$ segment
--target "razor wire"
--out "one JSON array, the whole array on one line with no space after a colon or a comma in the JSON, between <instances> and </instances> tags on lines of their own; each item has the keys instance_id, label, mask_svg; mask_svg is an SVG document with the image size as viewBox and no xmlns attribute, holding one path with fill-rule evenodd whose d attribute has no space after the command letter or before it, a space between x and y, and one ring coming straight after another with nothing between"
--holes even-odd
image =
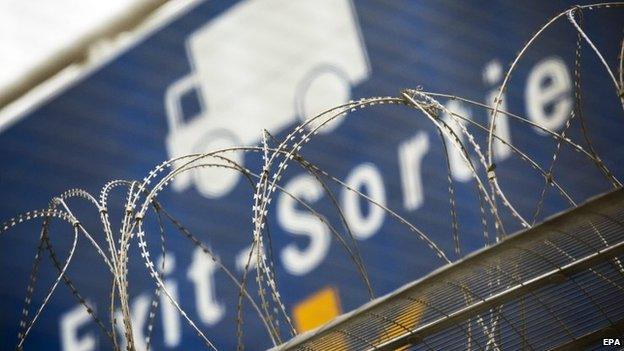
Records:
<instances>
[{"instance_id":1,"label":"razor wire","mask_svg":"<svg viewBox=\"0 0 624 351\"><path fill-rule=\"evenodd\" d=\"M621 2L575 6L556 15L536 32L522 48L509 67L492 106L450 94L425 91L422 87L402 90L397 96L373 97L356 100L326 110L296 126L280 140L264 130L261 145L233 147L178 157L158 164L141 180L114 180L104 185L97 197L82 189L71 189L53 198L47 208L21 214L0 225L0 237L22 223L40 220L42 224L20 318L16 349L21 349L61 282L68 288L72 295L86 310L116 350L136 350L130 309L129 270L131 245L138 248L147 273L154 285L147 324L148 334L144 343L150 348L152 331L160 296L164 295L208 348L218 350L210 336L189 316L163 282L167 236L178 233L212 260L238 290L236 313L237 350L243 350L244 322L242 310L246 302L252 307L275 347L298 334L281 295L278 273L274 264L268 216L275 194L287 195L325 225L347 255L371 300L375 298L372 280L354 235L332 188L337 187L382 210L405 230L404 235L413 235L443 264L453 263L452 257L429 233L391 208L379 202L313 163L303 155L303 150L333 120L361 118L359 111L379 109L389 105L402 106L419 119L428 121L438 133L444 151L449 203L450 228L455 256L461 258L461 231L457 214L457 202L448 155L454 149L469 168L479 206L478 219L483 229L483 246L491 245L490 228L494 228L496 243L507 235L505 217L523 228L531 228L538 223L547 192L552 188L571 208L579 204L570 191L574 188L561 183L555 170L563 146L578 152L578 157L597 169L612 189L622 188L622 182L607 164L616 161L600 158L591 140L582 108L581 53L584 46L599 60L616 92L615 96L624 108L624 41L622 41L617 68L611 67L584 27L583 16L586 12L624 6ZM242 174L253 194L249 235L250 248L241 276L237 277L212 251L207 243L170 212L160 196L179 175L211 168L221 168ZM511 81L513 73L529 48L555 23L566 19L577 35L574 54L574 106L561 131L550 130L520 115L501 109L502 97ZM85 240L106 266L111 278L108 324L90 305L68 273L79 240ZM494 143L502 143L530 170L543 179L535 206L531 212L522 213L500 184L493 149ZM520 125L539 129L556 142L549 164L540 164L525 150L496 133L496 120L502 116ZM287 191L280 183L289 166L297 167L320 183L339 219L339 225L332 223L310 204ZM461 334L481 349L497 348L497 330L504 325L510 326L528 349L530 344L500 308L492 308L474 319L485 339L476 338L472 322L460 327ZM33 301L43 257L47 253L57 273L39 305ZM443 99L462 101L487 112L491 118L485 125L449 109L442 103ZM69 200L84 200L98 215L101 227L96 231L88 230L74 213ZM495 265L487 267L493 277L483 289L499 291L521 282L513 274ZM65 258L58 255L53 245L59 233L50 231L53 220L69 227L72 237L71 249ZM126 191L121 222L116 230L109 215L111 193L118 189ZM466 283L449 282L447 289L458 289L466 303L482 300L484 291L472 291ZM261 159L261 169L247 168L231 159L234 152ZM148 237L158 238L162 268L154 260ZM581 128L581 140L573 140L568 131L576 120ZM593 275L621 289L620 283L593 269ZM549 243L550 248L573 260L573 255L555 243ZM157 233L149 231L146 222L151 215L157 221ZM391 318L385 321L410 332L411 327ZM621 276L624 270L618 258L610 262ZM364 335L351 335L370 347L375 347ZM428 305L424 300L422 305L446 315L444 307ZM255 294L249 290L252 275L258 285ZM593 232L606 247L607 241L595 227ZM568 327L554 315L554 319L565 332ZM95 236L100 234L107 246L101 247ZM529 253L548 261L542 253ZM543 306L548 306L536 296L531 296ZM117 336L117 328L123 329L123 336ZM174 226L174 231L166 230L167 225ZM443 120L442 115L450 116L450 120Z\"/></svg>"}]
</instances>

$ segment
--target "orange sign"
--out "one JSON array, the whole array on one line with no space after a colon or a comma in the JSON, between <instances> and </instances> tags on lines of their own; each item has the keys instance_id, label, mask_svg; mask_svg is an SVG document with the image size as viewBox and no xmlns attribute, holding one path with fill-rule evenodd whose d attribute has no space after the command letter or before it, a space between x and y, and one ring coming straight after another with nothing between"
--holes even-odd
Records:
<instances>
[{"instance_id":1,"label":"orange sign","mask_svg":"<svg viewBox=\"0 0 624 351\"><path fill-rule=\"evenodd\" d=\"M341 307L338 292L334 287L326 287L310 296L295 306L293 310L293 316L296 329L300 333L310 330L322 325L341 314Z\"/></svg>"}]
</instances>

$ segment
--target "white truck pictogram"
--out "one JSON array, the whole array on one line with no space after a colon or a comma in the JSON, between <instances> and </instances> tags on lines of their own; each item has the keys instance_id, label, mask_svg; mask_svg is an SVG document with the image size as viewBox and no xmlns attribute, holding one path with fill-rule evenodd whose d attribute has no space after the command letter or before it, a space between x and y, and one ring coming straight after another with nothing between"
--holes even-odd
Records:
<instances>
[{"instance_id":1,"label":"white truck pictogram","mask_svg":"<svg viewBox=\"0 0 624 351\"><path fill-rule=\"evenodd\" d=\"M259 0L240 2L190 35L185 44L192 71L166 88L165 103L169 129L166 144L170 158L187 154L211 151L227 147L256 145L260 140L262 128L275 135L301 118L307 118L325 109L349 101L351 94L351 88L369 77L370 67L365 47L360 35L356 14L350 0ZM179 175L172 184L175 191L183 191L193 184L204 197L217 198L226 195L236 186L240 174L230 169L213 167ZM195 91L202 111L197 116L185 118L181 104L182 97ZM232 153L229 157L240 164L244 162L242 154ZM332 125L324 130L332 130L337 125Z\"/></svg>"}]
</instances>

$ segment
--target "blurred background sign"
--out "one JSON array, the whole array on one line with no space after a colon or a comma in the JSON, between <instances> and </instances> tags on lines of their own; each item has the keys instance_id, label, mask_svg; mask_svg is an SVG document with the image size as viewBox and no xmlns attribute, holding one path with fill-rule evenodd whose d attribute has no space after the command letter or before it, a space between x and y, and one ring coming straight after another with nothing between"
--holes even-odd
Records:
<instances>
[{"instance_id":1,"label":"blurred background sign","mask_svg":"<svg viewBox=\"0 0 624 351\"><path fill-rule=\"evenodd\" d=\"M111 179L142 179L156 164L176 156L230 146L258 144L263 127L279 140L306 117L332 106L360 97L398 95L401 89L422 86L425 90L453 94L491 105L509 62L541 24L573 3L532 1L523 5L512 2L328 1L260 0L256 1L206 1L140 2L143 10L136 12L120 6L97 18L84 17L86 23L96 23L111 30L103 52L79 45L86 60L55 61L55 66L29 81L29 89L15 88L23 78L2 75L0 126L0 219L29 209L46 207L51 197L76 186L94 192ZM397 105L357 111L348 118L331 125L302 152L310 161L420 226L445 252L454 253L444 151L435 128L415 111ZM347 254L331 235L329 229L287 196L277 196L269 221L273 246L270 255L274 260L283 297L299 331L308 330L369 300L368 293ZM191 172L177 179L161 198L163 205L207 244L231 270L240 275L251 243L252 187L233 171L223 170ZM566 21L552 27L521 62L504 97L504 107L554 131L562 129L573 107L573 69L576 33ZM336 187L337 197L358 243L377 297L422 276L444 263L421 241L381 211ZM173 232L167 235L168 264L163 273L166 284L218 348L233 349L236 343L237 289L216 267L181 236ZM109 350L112 343L63 285L55 295L25 344L25 349L68 350ZM616 175L624 175L624 136L619 102L615 98L601 65L587 50L583 60L584 102L595 148ZM3 236L0 259L0 344L10 348L17 339L18 322L39 233L36 226L11 232ZM483 237L477 197L469 174L456 154L449 155L457 195L461 254L448 254L453 260L494 241ZM110 275L87 243L81 242L67 274L107 324ZM533 210L544 181L500 144L495 149L501 184L521 212ZM573 150L562 150L556 173L578 202L611 187L591 164L580 161ZM199 349L204 346L164 298L151 336L154 349ZM584 23L612 64L616 62L621 38L622 10L587 13ZM137 340L144 340L153 288L135 249L131 262L131 305ZM547 166L556 142L537 130L501 119L499 133ZM313 206L333 224L341 221L316 180L298 169L289 169L281 184ZM251 306L244 306L243 338L248 349L264 349L273 345ZM486 111L451 100L446 106L484 124L489 120ZM558 195L548 193L538 220L568 207ZM40 301L57 273L51 264L43 265L36 301ZM22 65L23 73L48 62L68 43L60 39L49 54L35 54L42 60ZM1 35L23 39L20 47L41 47L13 25ZM262 167L257 155L236 154L237 161L255 170ZM66 253L72 239L61 231L52 240L59 252ZM11 68L17 59L9 51L3 58ZM124 25L105 25L131 13ZM66 37L77 43L89 35ZM121 192L113 202L124 203ZM570 135L580 135L576 125Z\"/></svg>"}]
</instances>

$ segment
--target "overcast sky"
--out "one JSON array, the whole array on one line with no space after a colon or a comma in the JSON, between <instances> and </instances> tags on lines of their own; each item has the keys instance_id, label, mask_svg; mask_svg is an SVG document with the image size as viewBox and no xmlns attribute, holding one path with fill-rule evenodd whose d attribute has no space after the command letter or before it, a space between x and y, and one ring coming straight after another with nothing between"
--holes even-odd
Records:
<instances>
[{"instance_id":1,"label":"overcast sky","mask_svg":"<svg viewBox=\"0 0 624 351\"><path fill-rule=\"evenodd\" d=\"M146 0L62 0L28 1L20 0L0 0L0 91L5 89L21 77L59 52L70 47L78 42L82 37L107 25L112 19L128 10L138 2Z\"/></svg>"}]
</instances>

